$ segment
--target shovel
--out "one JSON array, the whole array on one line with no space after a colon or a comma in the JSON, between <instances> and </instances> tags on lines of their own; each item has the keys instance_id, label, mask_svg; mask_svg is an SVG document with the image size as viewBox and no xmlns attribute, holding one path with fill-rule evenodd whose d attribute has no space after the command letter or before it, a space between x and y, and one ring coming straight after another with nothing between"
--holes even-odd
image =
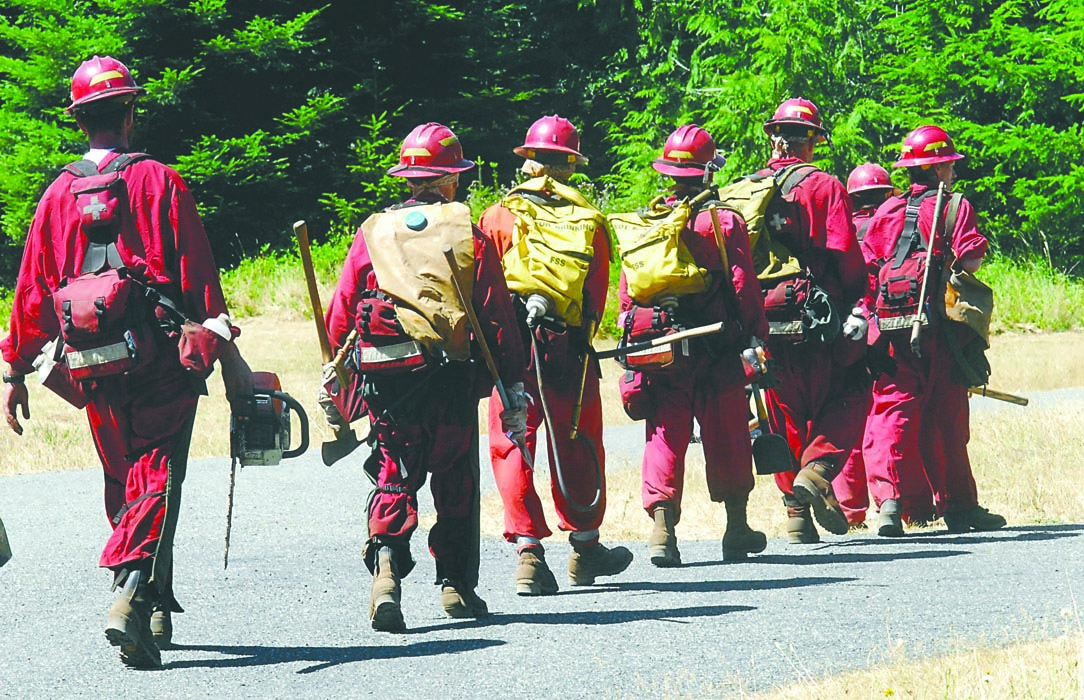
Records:
<instances>
[{"instance_id":1,"label":"shovel","mask_svg":"<svg viewBox=\"0 0 1084 700\"><path fill-rule=\"evenodd\" d=\"M752 447L753 457L756 473L760 475L766 475L793 471L797 471L798 464L785 437L771 432L764 401L758 383L751 384L757 413L757 420L761 433L753 442Z\"/></svg>"}]
</instances>

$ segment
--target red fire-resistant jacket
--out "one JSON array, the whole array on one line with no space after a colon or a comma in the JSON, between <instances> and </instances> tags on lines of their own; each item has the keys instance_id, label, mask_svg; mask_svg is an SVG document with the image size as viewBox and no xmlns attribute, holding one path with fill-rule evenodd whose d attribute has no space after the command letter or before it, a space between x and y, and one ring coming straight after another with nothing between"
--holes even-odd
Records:
<instances>
[{"instance_id":1,"label":"red fire-resistant jacket","mask_svg":"<svg viewBox=\"0 0 1084 700\"><path fill-rule=\"evenodd\" d=\"M472 304L502 380L507 385L521 381L526 363L526 356L522 341L516 330L516 319L499 259L493 246L477 227L473 227L475 262L475 275L472 297ZM345 261L338 284L329 302L324 322L334 351L341 347L350 331L356 327L356 315L362 292L380 288L364 238L359 228Z\"/></svg>"},{"instance_id":2,"label":"red fire-resistant jacket","mask_svg":"<svg viewBox=\"0 0 1084 700\"><path fill-rule=\"evenodd\" d=\"M837 179L822 171L814 171L795 187L791 194L799 220L795 226L788 226L777 238L813 273L815 281L844 309L849 309L853 303L865 297L868 292L867 279L861 252L858 246L852 219L852 204L844 186ZM760 172L772 172L803 162L796 158L773 158L768 161L768 169Z\"/></svg>"},{"instance_id":3,"label":"red fire-resistant jacket","mask_svg":"<svg viewBox=\"0 0 1084 700\"><path fill-rule=\"evenodd\" d=\"M176 171L151 159L141 159L127 166L122 173L130 194L131 216L125 216L117 244L123 264L143 281L152 284L178 304L187 316L198 323L227 311L208 240L190 192ZM0 344L3 356L16 372L27 374L33 371L32 363L46 343L59 335L59 324L50 299L62 279L79 276L88 242L80 229L74 198L69 189L76 176L65 171L49 186L38 205L27 239L15 292L9 335ZM111 155L102 161L103 166L115 157Z\"/></svg>"},{"instance_id":4,"label":"red fire-resistant jacket","mask_svg":"<svg viewBox=\"0 0 1084 700\"><path fill-rule=\"evenodd\" d=\"M871 275L876 279L878 271L885 261L893 256L897 242L903 230L908 195L917 197L930 189L926 184L914 184L908 193L890 198L878 208L868 228L861 245L864 257ZM984 257L988 245L987 240L978 230L975 211L966 199L961 199L954 230L950 234L951 248L957 260L962 262L980 260ZM933 214L936 204L936 197L931 196L922 201L919 208L918 225L924 240L928 237L933 220ZM933 251L935 255L943 252L944 236L939 236Z\"/></svg>"}]
</instances>

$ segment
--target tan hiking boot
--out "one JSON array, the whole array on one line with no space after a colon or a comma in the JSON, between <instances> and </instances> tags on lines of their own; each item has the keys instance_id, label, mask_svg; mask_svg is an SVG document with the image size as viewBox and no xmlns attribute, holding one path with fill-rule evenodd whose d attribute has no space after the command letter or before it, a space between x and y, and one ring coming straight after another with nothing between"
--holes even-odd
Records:
<instances>
[{"instance_id":1,"label":"tan hiking boot","mask_svg":"<svg viewBox=\"0 0 1084 700\"><path fill-rule=\"evenodd\" d=\"M977 505L970 508L958 510L949 510L944 515L944 521L949 531L955 533L967 532L973 530L982 532L998 530L1006 526L1007 522L1003 516L993 513L981 506Z\"/></svg>"},{"instance_id":2,"label":"tan hiking boot","mask_svg":"<svg viewBox=\"0 0 1084 700\"><path fill-rule=\"evenodd\" d=\"M172 637L173 631L171 613L168 603L155 605L151 615L149 625L151 633L159 649L168 648L172 643Z\"/></svg>"},{"instance_id":3,"label":"tan hiking boot","mask_svg":"<svg viewBox=\"0 0 1084 700\"><path fill-rule=\"evenodd\" d=\"M442 585L441 602L445 612L451 618L481 618L489 615L488 607L485 601L479 597L473 588L469 588L453 580L445 579Z\"/></svg>"},{"instance_id":4,"label":"tan hiking boot","mask_svg":"<svg viewBox=\"0 0 1084 700\"><path fill-rule=\"evenodd\" d=\"M110 644L120 648L120 658L125 665L134 668L157 668L161 666L161 655L151 633L149 622L152 606L148 593L148 585L145 581L146 574L141 571L128 572L107 615L105 634Z\"/></svg>"},{"instance_id":5,"label":"tan hiking boot","mask_svg":"<svg viewBox=\"0 0 1084 700\"><path fill-rule=\"evenodd\" d=\"M814 516L820 525L833 534L844 535L849 531L846 517L841 509L832 489L831 482L835 470L829 465L823 462L813 461L800 471L793 481L793 495L800 503L811 506Z\"/></svg>"},{"instance_id":6,"label":"tan hiking boot","mask_svg":"<svg viewBox=\"0 0 1084 700\"><path fill-rule=\"evenodd\" d=\"M654 526L649 539L649 554L651 562L654 566L664 568L681 566L681 559L675 531L676 509L672 503L663 502L656 505L653 511Z\"/></svg>"},{"instance_id":7,"label":"tan hiking boot","mask_svg":"<svg viewBox=\"0 0 1084 700\"><path fill-rule=\"evenodd\" d=\"M727 524L722 541L723 561L738 561L746 559L748 555L763 552L768 544L764 533L751 529L747 522L747 499L726 500L724 504L727 515Z\"/></svg>"},{"instance_id":8,"label":"tan hiking boot","mask_svg":"<svg viewBox=\"0 0 1084 700\"><path fill-rule=\"evenodd\" d=\"M802 504L790 495L784 495L783 500L788 515L787 528L788 541L792 544L815 544L820 542L819 534L814 524L809 506Z\"/></svg>"},{"instance_id":9,"label":"tan hiking boot","mask_svg":"<svg viewBox=\"0 0 1084 700\"><path fill-rule=\"evenodd\" d=\"M569 576L571 585L576 586L592 585L597 577L615 575L624 571L631 563L634 558L632 552L622 546L617 546L611 549L599 543L580 549L574 548L569 560Z\"/></svg>"},{"instance_id":10,"label":"tan hiking boot","mask_svg":"<svg viewBox=\"0 0 1084 700\"><path fill-rule=\"evenodd\" d=\"M540 596L557 594L559 588L556 579L546 562L544 556L544 551L540 548L531 547L520 552L516 575L516 593L521 596Z\"/></svg>"},{"instance_id":11,"label":"tan hiking boot","mask_svg":"<svg viewBox=\"0 0 1084 700\"><path fill-rule=\"evenodd\" d=\"M381 547L377 554L371 590L369 615L372 628L377 631L396 632L405 630L405 624L401 608L401 589L400 578L396 572L391 549L387 547Z\"/></svg>"},{"instance_id":12,"label":"tan hiking boot","mask_svg":"<svg viewBox=\"0 0 1084 700\"><path fill-rule=\"evenodd\" d=\"M878 520L878 535L882 537L904 537L904 531L900 506L898 501L894 499L885 499L880 506Z\"/></svg>"}]
</instances>

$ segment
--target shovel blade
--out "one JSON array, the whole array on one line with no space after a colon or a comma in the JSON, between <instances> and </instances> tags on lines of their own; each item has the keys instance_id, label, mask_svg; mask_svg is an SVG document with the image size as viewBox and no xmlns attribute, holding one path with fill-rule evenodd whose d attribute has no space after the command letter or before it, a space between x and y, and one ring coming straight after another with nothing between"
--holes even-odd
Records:
<instances>
[{"instance_id":1,"label":"shovel blade","mask_svg":"<svg viewBox=\"0 0 1084 700\"><path fill-rule=\"evenodd\" d=\"M767 475L792 471L797 471L797 462L785 438L780 435L765 432L755 439L752 445L753 457L756 473L760 475Z\"/></svg>"},{"instance_id":2,"label":"shovel blade","mask_svg":"<svg viewBox=\"0 0 1084 700\"><path fill-rule=\"evenodd\" d=\"M359 440L352 428L348 428L338 432L335 440L324 442L321 445L321 457L325 466L331 466L338 461L352 453L363 441Z\"/></svg>"}]
</instances>

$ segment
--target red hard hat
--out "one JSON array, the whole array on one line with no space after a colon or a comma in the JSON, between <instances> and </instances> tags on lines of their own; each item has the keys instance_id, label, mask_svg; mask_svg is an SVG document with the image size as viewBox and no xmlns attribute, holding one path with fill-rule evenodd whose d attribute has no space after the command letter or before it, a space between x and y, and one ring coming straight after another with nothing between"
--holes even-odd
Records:
<instances>
[{"instance_id":1,"label":"red hard hat","mask_svg":"<svg viewBox=\"0 0 1084 700\"><path fill-rule=\"evenodd\" d=\"M96 56L82 63L73 76L71 82L71 102L66 111L71 111L77 107L98 101L123 95L136 95L145 91L135 83L127 67L119 61L108 56L102 57Z\"/></svg>"},{"instance_id":2,"label":"red hard hat","mask_svg":"<svg viewBox=\"0 0 1084 700\"><path fill-rule=\"evenodd\" d=\"M881 166L873 163L865 163L852 170L847 179L847 190L850 195L861 191L883 189L894 189L888 171Z\"/></svg>"},{"instance_id":3,"label":"red hard hat","mask_svg":"<svg viewBox=\"0 0 1084 700\"><path fill-rule=\"evenodd\" d=\"M764 124L763 129L766 134L771 135L779 131L779 126L788 124L808 127L818 134L823 141L829 134L822 124L822 120L817 107L813 102L802 97L786 99L776 110L772 118Z\"/></svg>"},{"instance_id":4,"label":"red hard hat","mask_svg":"<svg viewBox=\"0 0 1084 700\"><path fill-rule=\"evenodd\" d=\"M709 165L714 169L721 168L726 162L725 158L718 154L714 140L706 130L694 124L680 127L669 135L664 146L662 156L652 162L652 167L662 174L675 177L686 177L702 174Z\"/></svg>"},{"instance_id":5,"label":"red hard hat","mask_svg":"<svg viewBox=\"0 0 1084 700\"><path fill-rule=\"evenodd\" d=\"M952 141L947 132L937 126L931 125L925 125L914 129L904 140L901 150L901 159L894 163L893 167L907 167L931 165L937 163L957 160L965 157L956 151Z\"/></svg>"},{"instance_id":6,"label":"red hard hat","mask_svg":"<svg viewBox=\"0 0 1084 700\"><path fill-rule=\"evenodd\" d=\"M388 170L389 175L410 178L430 178L469 170L475 166L474 162L464 159L461 145L457 137L448 127L438 123L430 122L417 127L408 134L401 146L399 164Z\"/></svg>"},{"instance_id":7,"label":"red hard hat","mask_svg":"<svg viewBox=\"0 0 1084 700\"><path fill-rule=\"evenodd\" d=\"M570 121L554 114L540 118L531 125L525 137L523 145L514 149L514 154L537 161L537 153L563 154L569 163L583 164L587 161L579 150L579 137L577 129Z\"/></svg>"}]
</instances>

